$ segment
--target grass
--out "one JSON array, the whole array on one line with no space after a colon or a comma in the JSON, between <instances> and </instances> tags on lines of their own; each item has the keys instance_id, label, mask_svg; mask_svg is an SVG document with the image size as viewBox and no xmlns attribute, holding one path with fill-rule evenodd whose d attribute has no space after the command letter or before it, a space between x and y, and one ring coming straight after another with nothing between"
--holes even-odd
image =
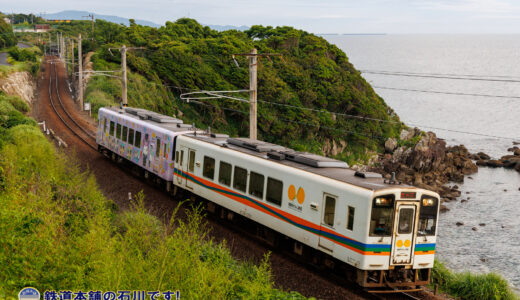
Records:
<instances>
[{"instance_id":1,"label":"grass","mask_svg":"<svg viewBox=\"0 0 520 300\"><path fill-rule=\"evenodd\" d=\"M520 299L520 297L516 294L508 283L503 277L496 273L478 274L474 274L467 272L462 272L460 273L451 271L442 263L436 260L432 274L432 286L438 285L440 291L444 292L452 296L462 299L477 299L516 300Z\"/></svg>"},{"instance_id":2,"label":"grass","mask_svg":"<svg viewBox=\"0 0 520 300\"><path fill-rule=\"evenodd\" d=\"M30 48L19 49L15 46L3 50L1 51L10 53L6 61L12 65L8 66L0 65L0 78L6 77L10 74L16 72L29 72L36 77L38 74L42 52L39 48L35 46ZM19 61L12 57L11 53L15 53Z\"/></svg>"},{"instance_id":3,"label":"grass","mask_svg":"<svg viewBox=\"0 0 520 300\"><path fill-rule=\"evenodd\" d=\"M260 265L234 260L224 243L216 243L210 239L199 207L188 210L186 219L179 219L174 213L169 223L164 224L145 210L143 194L137 196L130 210L119 212L112 201L105 198L99 189L93 175L80 171L76 161L64 153L58 152L40 131L33 120L22 115L27 108L19 100L0 94L0 205L0 293L0 297L14 298L23 286L33 286L42 292L46 290L141 290L180 291L182 297L188 299L241 299L245 298L266 299L304 299L301 295L274 289L267 255Z\"/></svg>"}]
</instances>

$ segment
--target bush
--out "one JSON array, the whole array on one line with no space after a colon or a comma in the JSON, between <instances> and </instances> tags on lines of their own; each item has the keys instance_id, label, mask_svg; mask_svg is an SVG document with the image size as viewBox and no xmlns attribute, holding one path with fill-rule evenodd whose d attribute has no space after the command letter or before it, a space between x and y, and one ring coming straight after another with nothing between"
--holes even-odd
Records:
<instances>
[{"instance_id":1,"label":"bush","mask_svg":"<svg viewBox=\"0 0 520 300\"><path fill-rule=\"evenodd\" d=\"M57 152L35 124L16 110L5 95L0 95L0 115L3 121L0 125L0 187L0 273L0 296L14 297L24 286L32 286L40 290L104 290L180 290L182 297L187 299L198 298L210 299L249 298L303 299L302 295L274 290L267 257L260 265L237 262L223 243L216 243L207 236L208 232L198 206L187 212L187 218L183 220L177 218L175 213L168 224L164 224L145 210L143 194L138 195L130 210L117 213L114 203L102 195L93 176L80 171L76 161L65 153ZM12 101L17 106L24 108L17 99Z\"/></svg>"},{"instance_id":2,"label":"bush","mask_svg":"<svg viewBox=\"0 0 520 300\"><path fill-rule=\"evenodd\" d=\"M480 274L472 274L468 272L459 273L455 273L447 269L445 265L437 261L436 260L432 274L432 285L437 285L441 291L448 293L450 295L464 299L520 299L514 292L506 280L496 273Z\"/></svg>"}]
</instances>

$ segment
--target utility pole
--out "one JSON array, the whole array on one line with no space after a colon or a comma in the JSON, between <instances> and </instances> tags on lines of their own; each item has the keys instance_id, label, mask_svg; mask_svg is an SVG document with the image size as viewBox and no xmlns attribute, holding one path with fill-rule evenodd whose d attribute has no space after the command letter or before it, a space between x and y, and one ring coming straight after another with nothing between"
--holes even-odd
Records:
<instances>
[{"instance_id":1,"label":"utility pole","mask_svg":"<svg viewBox=\"0 0 520 300\"><path fill-rule=\"evenodd\" d=\"M82 16L85 18L91 18L92 36L91 38L94 39L94 14L90 14L87 16Z\"/></svg>"},{"instance_id":2,"label":"utility pole","mask_svg":"<svg viewBox=\"0 0 520 300\"><path fill-rule=\"evenodd\" d=\"M122 78L122 104L125 108L126 107L128 106L127 95L127 64L126 59L127 51L129 50L146 49L143 47L127 47L124 45L120 48L109 48L109 52L112 49L116 49L120 50L121 54L121 59L122 75L121 80Z\"/></svg>"},{"instance_id":3,"label":"utility pole","mask_svg":"<svg viewBox=\"0 0 520 300\"><path fill-rule=\"evenodd\" d=\"M79 34L78 37L78 98L80 106L80 111L83 111L83 80L82 59L82 43L81 34Z\"/></svg>"},{"instance_id":4,"label":"utility pole","mask_svg":"<svg viewBox=\"0 0 520 300\"><path fill-rule=\"evenodd\" d=\"M125 45L123 45L121 49L121 54L122 74L122 99L123 107L127 107L128 106L127 99L127 68L126 57L127 49Z\"/></svg>"},{"instance_id":5,"label":"utility pole","mask_svg":"<svg viewBox=\"0 0 520 300\"><path fill-rule=\"evenodd\" d=\"M70 40L71 44L71 67L72 81L73 83L75 79L75 75L74 71L75 69L74 58L74 40L72 39Z\"/></svg>"},{"instance_id":6,"label":"utility pole","mask_svg":"<svg viewBox=\"0 0 520 300\"><path fill-rule=\"evenodd\" d=\"M249 71L250 87L249 91L250 99L250 134L249 138L253 140L257 140L257 73L258 57L266 57L270 60L269 56L283 56L277 53L272 53L258 54L257 49L253 48L250 53L233 54L233 60L237 56L245 56L249 58ZM235 62L238 66L238 64L235 59Z\"/></svg>"},{"instance_id":7,"label":"utility pole","mask_svg":"<svg viewBox=\"0 0 520 300\"><path fill-rule=\"evenodd\" d=\"M251 51L251 55L249 58L250 62L249 66L250 90L249 95L250 93L250 139L257 140L257 49L253 48Z\"/></svg>"}]
</instances>

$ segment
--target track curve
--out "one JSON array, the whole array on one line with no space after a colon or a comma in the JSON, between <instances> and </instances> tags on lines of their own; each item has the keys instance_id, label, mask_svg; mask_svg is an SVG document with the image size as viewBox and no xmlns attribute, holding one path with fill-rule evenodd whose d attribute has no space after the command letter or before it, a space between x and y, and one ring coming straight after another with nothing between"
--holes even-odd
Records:
<instances>
[{"instance_id":1,"label":"track curve","mask_svg":"<svg viewBox=\"0 0 520 300\"><path fill-rule=\"evenodd\" d=\"M49 72L49 95L50 103L55 113L65 126L76 136L84 143L92 149L97 150L97 144L95 144L95 138L94 134L90 133L77 123L67 110L64 105L61 99L59 88L59 83L58 76L56 68L56 64L59 60L51 60L47 62L51 65ZM59 103L59 108L55 105L54 101L57 97ZM69 119L73 125L64 120L65 118ZM53 90L55 91L56 98L53 97ZM53 89L53 78L55 82L54 86L55 88ZM59 112L61 109L62 113ZM94 144L91 142L94 141Z\"/></svg>"}]
</instances>

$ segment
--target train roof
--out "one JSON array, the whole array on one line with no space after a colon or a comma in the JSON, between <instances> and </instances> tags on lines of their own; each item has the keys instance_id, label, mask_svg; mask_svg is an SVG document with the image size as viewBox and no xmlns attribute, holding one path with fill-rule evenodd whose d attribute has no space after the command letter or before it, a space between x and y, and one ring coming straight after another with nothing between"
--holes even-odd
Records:
<instances>
[{"instance_id":1,"label":"train roof","mask_svg":"<svg viewBox=\"0 0 520 300\"><path fill-rule=\"evenodd\" d=\"M158 113L143 109L137 108L126 107L122 109L117 107L103 107L106 109L121 116L127 117L133 119L139 120L146 123L174 132L183 132L195 128L190 124L184 124L182 120L172 117L164 115Z\"/></svg>"},{"instance_id":2,"label":"train roof","mask_svg":"<svg viewBox=\"0 0 520 300\"><path fill-rule=\"evenodd\" d=\"M197 134L189 133L184 135L195 139L201 141L224 147L247 154L319 175L374 191L398 187L403 188L415 188L411 186L402 184L397 185L390 183L379 174L370 172L360 172L349 168L345 162L309 153L296 151L282 146L261 141L257 141L246 138L230 138L226 135L218 134Z\"/></svg>"},{"instance_id":3,"label":"train roof","mask_svg":"<svg viewBox=\"0 0 520 300\"><path fill-rule=\"evenodd\" d=\"M374 191L397 187L406 188L414 188L410 185L398 185L392 184L382 178L380 174L368 172L359 172L349 168L348 164L345 162L309 153L296 151L286 147L262 141L254 140L247 138L229 138L226 134L207 133L201 129L196 129L190 124L184 124L182 120L143 109L126 107L122 109L115 107L105 107L109 110L123 116L143 121L143 122L174 132L183 132L183 135L205 142L227 148L295 168ZM192 132L186 133L187 130L193 130Z\"/></svg>"}]
</instances>

